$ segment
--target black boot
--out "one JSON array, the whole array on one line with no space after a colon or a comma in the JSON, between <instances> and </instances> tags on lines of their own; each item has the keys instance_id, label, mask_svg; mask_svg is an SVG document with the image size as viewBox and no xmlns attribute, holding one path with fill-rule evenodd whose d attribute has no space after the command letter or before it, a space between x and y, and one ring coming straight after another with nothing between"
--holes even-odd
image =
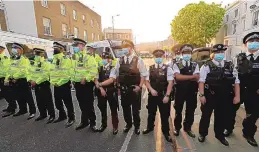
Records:
<instances>
[{"instance_id":1,"label":"black boot","mask_svg":"<svg viewBox=\"0 0 259 152\"><path fill-rule=\"evenodd\" d=\"M172 138L171 138L170 134L164 134L166 141L171 142L172 142Z\"/></svg>"},{"instance_id":2,"label":"black boot","mask_svg":"<svg viewBox=\"0 0 259 152\"><path fill-rule=\"evenodd\" d=\"M116 135L118 132L118 128L113 128L113 135Z\"/></svg>"},{"instance_id":3,"label":"black boot","mask_svg":"<svg viewBox=\"0 0 259 152\"><path fill-rule=\"evenodd\" d=\"M132 125L126 125L123 130L124 133L126 133L131 129Z\"/></svg>"},{"instance_id":4,"label":"black boot","mask_svg":"<svg viewBox=\"0 0 259 152\"><path fill-rule=\"evenodd\" d=\"M15 117L23 115L27 113L27 111L19 111L12 116Z\"/></svg>"},{"instance_id":5,"label":"black boot","mask_svg":"<svg viewBox=\"0 0 259 152\"><path fill-rule=\"evenodd\" d=\"M148 129L144 129L142 132L142 134L147 134L153 131L155 129L153 128L146 128Z\"/></svg>"},{"instance_id":6,"label":"black boot","mask_svg":"<svg viewBox=\"0 0 259 152\"><path fill-rule=\"evenodd\" d=\"M224 136L227 137L228 137L234 132L226 130L224 132Z\"/></svg>"},{"instance_id":7,"label":"black boot","mask_svg":"<svg viewBox=\"0 0 259 152\"><path fill-rule=\"evenodd\" d=\"M55 116L50 116L46 124L52 123L55 119Z\"/></svg>"},{"instance_id":8,"label":"black boot","mask_svg":"<svg viewBox=\"0 0 259 152\"><path fill-rule=\"evenodd\" d=\"M198 141L203 143L205 141L206 137L201 135L198 137Z\"/></svg>"},{"instance_id":9,"label":"black boot","mask_svg":"<svg viewBox=\"0 0 259 152\"><path fill-rule=\"evenodd\" d=\"M247 142L251 145L255 147L258 147L258 145L255 139L253 138L255 137L251 137L245 136L243 135L245 139L246 137Z\"/></svg>"},{"instance_id":10,"label":"black boot","mask_svg":"<svg viewBox=\"0 0 259 152\"><path fill-rule=\"evenodd\" d=\"M45 116L41 115L35 119L35 121L39 121L44 119L48 116Z\"/></svg>"},{"instance_id":11,"label":"black boot","mask_svg":"<svg viewBox=\"0 0 259 152\"><path fill-rule=\"evenodd\" d=\"M58 119L57 119L52 123L57 123L63 121L67 119L66 113L64 112L60 112L59 115Z\"/></svg>"},{"instance_id":12,"label":"black boot","mask_svg":"<svg viewBox=\"0 0 259 152\"><path fill-rule=\"evenodd\" d=\"M196 136L190 129L189 131L185 131L190 137L195 138Z\"/></svg>"},{"instance_id":13,"label":"black boot","mask_svg":"<svg viewBox=\"0 0 259 152\"><path fill-rule=\"evenodd\" d=\"M89 124L88 122L84 123L81 122L75 129L76 130L80 130L90 125Z\"/></svg>"},{"instance_id":14,"label":"black boot","mask_svg":"<svg viewBox=\"0 0 259 152\"><path fill-rule=\"evenodd\" d=\"M65 125L66 128L70 127L75 121L74 119L68 119L67 123Z\"/></svg>"},{"instance_id":15,"label":"black boot","mask_svg":"<svg viewBox=\"0 0 259 152\"><path fill-rule=\"evenodd\" d=\"M227 140L226 141L225 137L221 137L223 138L217 138L223 145L228 146L229 146L229 144Z\"/></svg>"},{"instance_id":16,"label":"black boot","mask_svg":"<svg viewBox=\"0 0 259 152\"><path fill-rule=\"evenodd\" d=\"M99 131L97 127L94 125L90 125L91 130L94 132L98 132Z\"/></svg>"},{"instance_id":17,"label":"black boot","mask_svg":"<svg viewBox=\"0 0 259 152\"><path fill-rule=\"evenodd\" d=\"M140 134L140 130L139 127L135 127L134 131L136 135L139 135Z\"/></svg>"},{"instance_id":18,"label":"black boot","mask_svg":"<svg viewBox=\"0 0 259 152\"><path fill-rule=\"evenodd\" d=\"M179 130L174 130L173 134L176 136L179 136Z\"/></svg>"},{"instance_id":19,"label":"black boot","mask_svg":"<svg viewBox=\"0 0 259 152\"><path fill-rule=\"evenodd\" d=\"M10 116L14 114L16 112L12 111L6 111L4 115L2 115L2 118Z\"/></svg>"},{"instance_id":20,"label":"black boot","mask_svg":"<svg viewBox=\"0 0 259 152\"><path fill-rule=\"evenodd\" d=\"M99 132L103 132L107 127L107 125L102 124L100 128L98 130Z\"/></svg>"}]
</instances>

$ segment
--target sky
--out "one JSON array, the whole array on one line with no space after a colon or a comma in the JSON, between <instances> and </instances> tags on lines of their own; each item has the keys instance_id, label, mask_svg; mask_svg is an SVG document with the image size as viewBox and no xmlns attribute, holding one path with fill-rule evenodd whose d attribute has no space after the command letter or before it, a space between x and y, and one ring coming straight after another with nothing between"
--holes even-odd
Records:
<instances>
[{"instance_id":1,"label":"sky","mask_svg":"<svg viewBox=\"0 0 259 152\"><path fill-rule=\"evenodd\" d=\"M123 29L124 28L128 29L132 29L137 43L146 42L152 42L165 40L170 35L171 31L170 23L173 19L184 6L190 3L197 3L201 0L79 0L89 7L95 11L101 16L102 20L102 28L112 27L112 16L116 16L114 22L115 28ZM236 0L202 0L208 3L216 2L217 4L222 2L222 6L224 6L235 1ZM115 15L119 14L119 16Z\"/></svg>"}]
</instances>

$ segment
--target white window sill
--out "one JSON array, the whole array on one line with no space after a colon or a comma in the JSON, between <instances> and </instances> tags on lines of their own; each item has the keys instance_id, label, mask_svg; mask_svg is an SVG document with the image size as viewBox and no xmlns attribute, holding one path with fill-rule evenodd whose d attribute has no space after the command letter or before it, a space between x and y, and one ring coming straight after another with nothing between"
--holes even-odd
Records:
<instances>
[{"instance_id":1,"label":"white window sill","mask_svg":"<svg viewBox=\"0 0 259 152\"><path fill-rule=\"evenodd\" d=\"M43 35L53 37L53 35L51 34L45 34Z\"/></svg>"}]
</instances>

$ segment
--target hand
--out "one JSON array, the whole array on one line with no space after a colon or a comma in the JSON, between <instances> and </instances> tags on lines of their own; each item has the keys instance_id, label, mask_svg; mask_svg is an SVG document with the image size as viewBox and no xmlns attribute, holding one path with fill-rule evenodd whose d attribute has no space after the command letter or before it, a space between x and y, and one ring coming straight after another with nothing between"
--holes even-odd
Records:
<instances>
[{"instance_id":1,"label":"hand","mask_svg":"<svg viewBox=\"0 0 259 152\"><path fill-rule=\"evenodd\" d=\"M32 87L36 86L36 82L35 81L31 81L31 85Z\"/></svg>"},{"instance_id":2,"label":"hand","mask_svg":"<svg viewBox=\"0 0 259 152\"><path fill-rule=\"evenodd\" d=\"M135 88L132 90L137 93L138 92L139 92L141 88L139 86L135 85Z\"/></svg>"},{"instance_id":3,"label":"hand","mask_svg":"<svg viewBox=\"0 0 259 152\"><path fill-rule=\"evenodd\" d=\"M163 99L163 103L165 104L168 103L169 99L169 97L165 96Z\"/></svg>"},{"instance_id":4,"label":"hand","mask_svg":"<svg viewBox=\"0 0 259 152\"><path fill-rule=\"evenodd\" d=\"M240 97L235 96L233 100L233 104L237 104L240 103Z\"/></svg>"},{"instance_id":5,"label":"hand","mask_svg":"<svg viewBox=\"0 0 259 152\"><path fill-rule=\"evenodd\" d=\"M107 96L106 91L101 87L100 86L100 91L102 96L104 97Z\"/></svg>"},{"instance_id":6,"label":"hand","mask_svg":"<svg viewBox=\"0 0 259 152\"><path fill-rule=\"evenodd\" d=\"M152 96L158 96L158 92L155 90L153 89L149 92L151 92Z\"/></svg>"},{"instance_id":7,"label":"hand","mask_svg":"<svg viewBox=\"0 0 259 152\"><path fill-rule=\"evenodd\" d=\"M15 83L18 81L15 79L13 79L12 82Z\"/></svg>"},{"instance_id":8,"label":"hand","mask_svg":"<svg viewBox=\"0 0 259 152\"><path fill-rule=\"evenodd\" d=\"M203 106L206 102L206 100L205 96L201 96L203 97L200 97L200 101Z\"/></svg>"},{"instance_id":9,"label":"hand","mask_svg":"<svg viewBox=\"0 0 259 152\"><path fill-rule=\"evenodd\" d=\"M85 85L86 81L85 79L81 79L80 84Z\"/></svg>"},{"instance_id":10,"label":"hand","mask_svg":"<svg viewBox=\"0 0 259 152\"><path fill-rule=\"evenodd\" d=\"M259 89L255 92L258 94L259 94Z\"/></svg>"},{"instance_id":11,"label":"hand","mask_svg":"<svg viewBox=\"0 0 259 152\"><path fill-rule=\"evenodd\" d=\"M9 86L9 82L4 82L4 86Z\"/></svg>"},{"instance_id":12,"label":"hand","mask_svg":"<svg viewBox=\"0 0 259 152\"><path fill-rule=\"evenodd\" d=\"M193 80L198 81L199 81L199 75L198 74L194 74L193 76Z\"/></svg>"}]
</instances>

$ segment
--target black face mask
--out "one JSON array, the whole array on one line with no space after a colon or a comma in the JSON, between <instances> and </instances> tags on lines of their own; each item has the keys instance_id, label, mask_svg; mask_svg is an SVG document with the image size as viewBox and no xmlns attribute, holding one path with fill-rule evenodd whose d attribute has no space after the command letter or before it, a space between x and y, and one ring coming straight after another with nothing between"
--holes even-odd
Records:
<instances>
[{"instance_id":1,"label":"black face mask","mask_svg":"<svg viewBox=\"0 0 259 152\"><path fill-rule=\"evenodd\" d=\"M59 50L54 50L54 55L57 54L61 53L60 52Z\"/></svg>"}]
</instances>

